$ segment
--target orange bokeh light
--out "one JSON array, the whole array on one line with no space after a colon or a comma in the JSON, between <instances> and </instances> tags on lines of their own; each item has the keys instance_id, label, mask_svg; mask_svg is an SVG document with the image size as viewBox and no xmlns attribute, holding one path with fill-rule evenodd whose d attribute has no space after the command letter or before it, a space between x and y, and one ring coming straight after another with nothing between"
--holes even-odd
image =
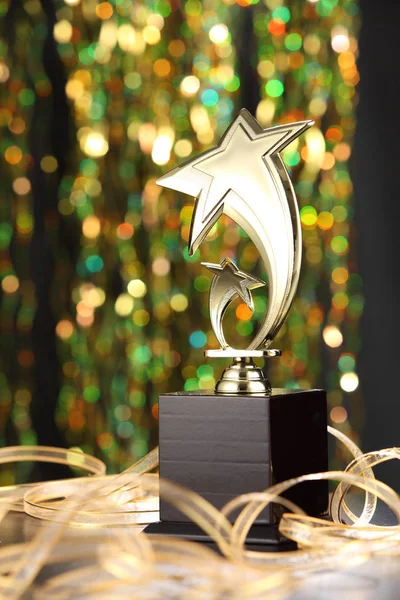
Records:
<instances>
[{"instance_id":1,"label":"orange bokeh light","mask_svg":"<svg viewBox=\"0 0 400 600\"><path fill-rule=\"evenodd\" d=\"M272 19L268 25L268 29L271 34L276 36L281 35L285 32L285 24L283 20L278 18L279 19Z\"/></svg>"},{"instance_id":2,"label":"orange bokeh light","mask_svg":"<svg viewBox=\"0 0 400 600\"><path fill-rule=\"evenodd\" d=\"M113 15L113 9L112 5L108 2L102 2L96 6L96 14L99 18L103 20L108 19Z\"/></svg>"},{"instance_id":3,"label":"orange bokeh light","mask_svg":"<svg viewBox=\"0 0 400 600\"><path fill-rule=\"evenodd\" d=\"M253 313L252 312L248 307L246 304L242 303L237 307L236 311L236 315L239 320L246 321L251 319Z\"/></svg>"},{"instance_id":4,"label":"orange bokeh light","mask_svg":"<svg viewBox=\"0 0 400 600\"><path fill-rule=\"evenodd\" d=\"M134 227L129 223L125 222L120 224L117 228L117 238L126 240L132 238L132 237L134 233Z\"/></svg>"}]
</instances>

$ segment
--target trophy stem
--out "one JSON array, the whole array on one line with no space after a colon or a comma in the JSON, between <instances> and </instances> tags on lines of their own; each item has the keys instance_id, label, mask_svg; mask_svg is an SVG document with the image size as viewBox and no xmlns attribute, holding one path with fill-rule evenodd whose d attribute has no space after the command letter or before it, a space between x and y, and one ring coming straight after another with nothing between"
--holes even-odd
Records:
<instances>
[{"instance_id":1,"label":"trophy stem","mask_svg":"<svg viewBox=\"0 0 400 600\"><path fill-rule=\"evenodd\" d=\"M216 386L215 390L217 394L234 395L240 394L247 395L271 395L271 386L269 382L266 378L261 368L257 367L252 358L240 356L242 357L235 357L231 365L223 371L222 375Z\"/></svg>"}]
</instances>

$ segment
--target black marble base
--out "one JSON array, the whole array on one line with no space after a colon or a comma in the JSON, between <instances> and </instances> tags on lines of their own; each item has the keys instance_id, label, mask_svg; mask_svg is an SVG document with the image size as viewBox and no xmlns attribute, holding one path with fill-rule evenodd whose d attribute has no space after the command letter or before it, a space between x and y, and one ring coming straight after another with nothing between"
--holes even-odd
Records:
<instances>
[{"instance_id":1,"label":"black marble base","mask_svg":"<svg viewBox=\"0 0 400 600\"><path fill-rule=\"evenodd\" d=\"M232 396L218 395L213 392L184 392L160 396L159 404L159 428L160 476L195 491L219 509L236 496L249 492L262 491L274 484L304 474L328 470L326 393L322 390L300 390L274 389L271 396ZM284 495L304 509L309 515L318 516L325 514L328 506L328 481L318 481L299 485L287 491ZM152 529L186 531L182 525L191 521L163 498L161 479L160 500L160 525L152 525ZM254 526L277 525L281 511L271 506L260 514ZM275 526L275 533L260 533L260 539L267 540L277 535Z\"/></svg>"}]
</instances>

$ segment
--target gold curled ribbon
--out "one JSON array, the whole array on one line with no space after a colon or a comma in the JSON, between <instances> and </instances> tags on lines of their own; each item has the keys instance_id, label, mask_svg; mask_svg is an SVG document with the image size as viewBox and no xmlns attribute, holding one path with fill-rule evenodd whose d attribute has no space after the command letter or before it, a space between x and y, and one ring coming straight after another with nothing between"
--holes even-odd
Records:
<instances>
[{"instance_id":1,"label":"gold curled ribbon","mask_svg":"<svg viewBox=\"0 0 400 600\"><path fill-rule=\"evenodd\" d=\"M56 564L65 571L34 587L40 600L55 597L97 600L119 597L149 600L163 597L172 591L176 598L200 600L224 597L237 600L256 600L267 597L282 598L307 576L320 570L339 569L360 564L375 555L400 555L400 525L390 527L371 524L378 498L387 504L400 524L400 495L375 478L373 468L386 460L400 459L400 448L391 448L365 454L345 435L332 428L328 431L349 450L353 458L344 471L308 474L273 486L267 490L238 496L219 511L198 494L168 481L163 481L162 496L206 532L215 542L220 554L200 544L179 539L148 536L136 525L145 519L157 516L159 477L148 473L158 465L157 449L118 476L105 476L103 463L76 451L35 447L0 450L0 462L20 460L47 460L82 467L94 475L77 479L0 488L0 511L21 510L23 504L25 512L42 520L44 524L30 542L0 548L0 598L19 599L32 583L43 564ZM257 516L270 502L279 503L290 511L283 514L279 527L281 533L297 543L299 550L277 553L249 551L245 545L246 537ZM330 520L307 516L304 511L281 495L291 487L300 483L318 480L339 481L330 502ZM345 500L353 485L365 492L365 500L360 516L355 515ZM234 522L229 522L232 511L242 509ZM78 560L81 566L71 569L67 562Z\"/></svg>"}]
</instances>

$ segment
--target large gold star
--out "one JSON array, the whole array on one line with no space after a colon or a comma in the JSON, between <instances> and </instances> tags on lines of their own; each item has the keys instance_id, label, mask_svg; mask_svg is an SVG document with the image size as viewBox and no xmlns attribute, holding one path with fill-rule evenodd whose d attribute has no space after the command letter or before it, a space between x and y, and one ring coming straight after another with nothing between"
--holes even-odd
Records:
<instances>
[{"instance_id":1,"label":"large gold star","mask_svg":"<svg viewBox=\"0 0 400 600\"><path fill-rule=\"evenodd\" d=\"M189 241L189 252L193 254L223 211L225 202L231 192L248 202L249 194L254 204L264 201L270 185L270 179L279 180L279 168L284 165L280 160L278 153L297 137L306 129L312 125L313 121L303 121L274 127L264 130L247 110L243 109L224 134L218 146L182 164L158 179L157 183L162 186L194 196L196 200L191 226ZM278 155L279 161L275 160Z\"/></svg>"},{"instance_id":2,"label":"large gold star","mask_svg":"<svg viewBox=\"0 0 400 600\"><path fill-rule=\"evenodd\" d=\"M312 125L313 121L304 121L282 125L264 130L246 110L242 110L227 130L217 147L202 154L174 169L157 181L161 185L196 197L189 239L189 251L192 255L223 212L244 230L256 247L263 262L268 278L269 289L268 308L259 330L249 346L249 350L268 347L282 324L292 301L298 280L301 258L301 224L295 193L288 173L279 152ZM225 299L221 306L226 306Z\"/></svg>"}]
</instances>

